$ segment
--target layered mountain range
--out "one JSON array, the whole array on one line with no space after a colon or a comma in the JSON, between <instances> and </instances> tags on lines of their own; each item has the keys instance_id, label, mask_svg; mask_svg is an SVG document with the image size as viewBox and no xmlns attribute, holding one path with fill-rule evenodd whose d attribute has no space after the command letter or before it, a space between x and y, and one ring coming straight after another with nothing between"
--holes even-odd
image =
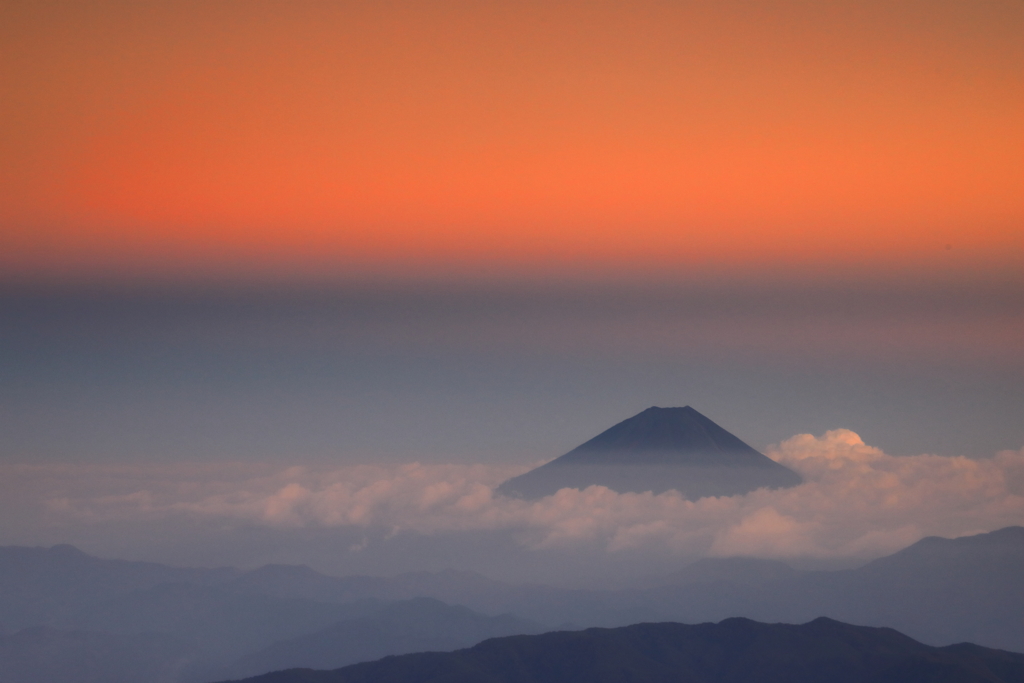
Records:
<instances>
[{"instance_id":1,"label":"layered mountain range","mask_svg":"<svg viewBox=\"0 0 1024 683\"><path fill-rule=\"evenodd\" d=\"M954 539L932 537L856 569L837 571L800 571L780 562L747 558L707 559L620 590L586 590L502 583L465 571L422 572L391 577L331 577L302 566L270 565L254 570L180 568L151 563L98 559L67 545L48 548L0 547L0 683L203 683L293 667L333 668L401 653L464 648L491 637L590 627L617 627L644 622L717 622L733 616L768 622L805 623L822 616L865 626L892 627L932 647L969 641L984 646L1024 652L1024 527L1010 527L995 532Z\"/></svg>"}]
</instances>

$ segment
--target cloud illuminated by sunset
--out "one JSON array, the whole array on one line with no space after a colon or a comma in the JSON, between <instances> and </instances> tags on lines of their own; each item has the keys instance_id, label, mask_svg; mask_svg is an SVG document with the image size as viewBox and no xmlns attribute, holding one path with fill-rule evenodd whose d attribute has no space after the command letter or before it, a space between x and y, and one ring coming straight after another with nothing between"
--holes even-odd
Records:
<instances>
[{"instance_id":1,"label":"cloud illuminated by sunset","mask_svg":"<svg viewBox=\"0 0 1024 683\"><path fill-rule=\"evenodd\" d=\"M564 490L536 502L497 496L492 488L516 470L507 466L421 464L352 466L326 471L296 466L273 472L265 465L212 465L204 468L117 466L22 465L3 470L9 486L40 491L46 500L48 522L75 520L88 524L121 519L233 520L284 529L357 527L390 529L391 535L404 531L428 535L515 530L525 547L570 549L595 543L609 552L657 549L668 553L789 557L874 556L894 551L929 534L956 536L1021 522L1024 509L1024 451L1007 451L982 459L930 455L892 456L864 443L855 432L839 428L819 437L797 434L771 450L772 457L799 471L806 481L795 488L756 491L743 495L687 501L673 490L659 495L616 492L601 486Z\"/></svg>"}]
</instances>

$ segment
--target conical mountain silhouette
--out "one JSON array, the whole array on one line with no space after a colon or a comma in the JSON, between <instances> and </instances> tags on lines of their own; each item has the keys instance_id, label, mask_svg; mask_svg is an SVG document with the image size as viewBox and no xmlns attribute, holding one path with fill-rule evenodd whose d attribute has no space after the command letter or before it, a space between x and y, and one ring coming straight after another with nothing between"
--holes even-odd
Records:
<instances>
[{"instance_id":1,"label":"conical mountain silhouette","mask_svg":"<svg viewBox=\"0 0 1024 683\"><path fill-rule=\"evenodd\" d=\"M562 488L585 488L592 485L605 486L619 492L663 492L674 488L690 500L708 496L727 496L743 494L759 488L779 488L797 485L803 480L796 473L766 457L691 407L678 408L652 407L614 426L559 458L502 484L497 492L510 496L531 499L550 495Z\"/></svg>"}]
</instances>

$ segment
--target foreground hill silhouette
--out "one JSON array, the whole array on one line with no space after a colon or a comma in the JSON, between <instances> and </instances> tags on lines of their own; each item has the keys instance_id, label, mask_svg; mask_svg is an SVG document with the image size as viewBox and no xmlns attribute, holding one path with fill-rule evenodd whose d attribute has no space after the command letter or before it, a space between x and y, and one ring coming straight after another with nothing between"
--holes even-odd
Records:
<instances>
[{"instance_id":1,"label":"foreground hill silhouette","mask_svg":"<svg viewBox=\"0 0 1024 683\"><path fill-rule=\"evenodd\" d=\"M892 629L855 626L821 617L803 625L767 624L734 617L715 624L684 625L675 623L641 624L613 629L596 629L490 639L468 649L447 653L421 653L391 657L331 671L296 669L245 679L245 683L568 683L881 683L941 682L946 683L1018 683L1024 679L1024 655L965 644L937 648L924 645Z\"/></svg>"},{"instance_id":2,"label":"foreground hill silhouette","mask_svg":"<svg viewBox=\"0 0 1024 683\"><path fill-rule=\"evenodd\" d=\"M534 500L552 494L563 488L583 489L592 485L601 485L621 493L651 491L656 494L674 489L690 499L712 496L741 495L760 488L784 488L802 483L799 475L760 453L691 407L678 408L652 407L614 426L555 460L503 483L497 490L500 494Z\"/></svg>"}]
</instances>

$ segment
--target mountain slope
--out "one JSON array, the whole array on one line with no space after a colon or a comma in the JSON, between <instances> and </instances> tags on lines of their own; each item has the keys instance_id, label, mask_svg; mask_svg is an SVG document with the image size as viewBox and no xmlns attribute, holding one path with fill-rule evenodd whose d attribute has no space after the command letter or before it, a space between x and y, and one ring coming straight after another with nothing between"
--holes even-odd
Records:
<instances>
[{"instance_id":1,"label":"mountain slope","mask_svg":"<svg viewBox=\"0 0 1024 683\"><path fill-rule=\"evenodd\" d=\"M619 626L640 621L676 621L694 623L741 616L762 621L800 623L822 616L861 625L893 627L923 642L938 646L965 641L1024 653L1024 527L1010 527L993 532L955 539L926 538L901 551L856 569L836 571L796 571L772 562L734 558L703 560L664 579L663 585L619 591L552 591L537 588L509 596L506 607L527 618L553 624L569 622L583 626Z\"/></svg>"},{"instance_id":2,"label":"mountain slope","mask_svg":"<svg viewBox=\"0 0 1024 683\"><path fill-rule=\"evenodd\" d=\"M292 638L322 629L339 620L365 613L362 605L349 605L253 594L241 594L215 587L184 584L163 584L152 588L117 597L80 614L75 620L74 627L95 631L126 634L148 632L162 633L202 647L213 658L228 661L282 639Z\"/></svg>"},{"instance_id":3,"label":"mountain slope","mask_svg":"<svg viewBox=\"0 0 1024 683\"><path fill-rule=\"evenodd\" d=\"M450 653L421 653L387 658L331 671L289 670L246 679L247 683L497 683L864 683L908 683L930 681L946 683L1016 683L1024 677L1024 655L995 651L975 646L944 648L928 647L891 629L854 626L823 618L801 625L765 624L735 617L716 624L685 625L672 623L640 624L614 629L600 629L492 639L468 649Z\"/></svg>"},{"instance_id":4,"label":"mountain slope","mask_svg":"<svg viewBox=\"0 0 1024 683\"><path fill-rule=\"evenodd\" d=\"M149 589L162 584L173 583L207 586L223 582L243 573L233 568L207 569L173 567L156 563L101 559L90 555L70 545L58 545L50 548L12 546L0 547L0 627L13 630L44 624L74 627L75 616L102 603L136 591Z\"/></svg>"},{"instance_id":5,"label":"mountain slope","mask_svg":"<svg viewBox=\"0 0 1024 683\"><path fill-rule=\"evenodd\" d=\"M41 627L35 627L0 637L0 683L169 683L189 676L207 663L202 652L193 646L169 636L151 633L121 635L79 631L64 631Z\"/></svg>"},{"instance_id":6,"label":"mountain slope","mask_svg":"<svg viewBox=\"0 0 1024 683\"><path fill-rule=\"evenodd\" d=\"M198 644L223 665L284 640L298 639L328 629L335 623L376 615L391 601L424 595L490 615L509 613L553 628L568 622L583 627L667 621L697 623L741 616L762 621L800 623L821 616L863 625L893 627L922 642L937 646L964 641L1024 652L1024 528L1012 527L994 532L955 539L926 538L897 553L852 570L807 572L794 570L781 563L740 558L705 559L660 580L648 580L630 590L575 590L535 585L515 585L490 580L472 572L413 573L390 577L329 577L304 567L271 566L252 571L187 569L97 559L67 546L52 548L0 548L0 627L13 632L31 626L105 632L128 635L154 630L178 640Z\"/></svg>"},{"instance_id":7,"label":"mountain slope","mask_svg":"<svg viewBox=\"0 0 1024 683\"><path fill-rule=\"evenodd\" d=\"M892 555L878 559L860 568L843 572L813 572L801 578L768 589L774 599L770 605L781 618L799 619L824 614L855 623L892 626L924 641L936 644L967 641L1024 652L1024 527L1008 527L991 533L953 539L928 537Z\"/></svg>"},{"instance_id":8,"label":"mountain slope","mask_svg":"<svg viewBox=\"0 0 1024 683\"><path fill-rule=\"evenodd\" d=\"M585 488L592 485L606 486L619 492L662 492L673 489L692 499L708 496L728 496L742 494L762 487L777 488L798 485L802 480L796 473L766 457L691 407L680 408L650 408L616 425L553 461L503 483L496 492L509 496L533 499L550 495L562 488Z\"/></svg>"},{"instance_id":9,"label":"mountain slope","mask_svg":"<svg viewBox=\"0 0 1024 683\"><path fill-rule=\"evenodd\" d=\"M459 606L451 606L430 598L419 598L388 605L372 615L339 622L321 631L276 643L243 658L223 671L223 677L240 677L293 667L307 667L323 669L337 668L358 662L375 660L388 655L427 651L449 651L470 646L488 638L511 635L539 633L545 629L538 624L508 615L488 617Z\"/></svg>"}]
</instances>

